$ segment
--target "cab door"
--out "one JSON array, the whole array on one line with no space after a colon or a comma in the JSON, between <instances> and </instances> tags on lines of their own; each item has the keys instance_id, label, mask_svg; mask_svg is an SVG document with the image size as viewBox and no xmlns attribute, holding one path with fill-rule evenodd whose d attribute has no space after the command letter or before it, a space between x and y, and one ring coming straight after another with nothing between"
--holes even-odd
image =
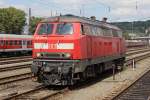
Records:
<instances>
[{"instance_id":1,"label":"cab door","mask_svg":"<svg viewBox=\"0 0 150 100\"><path fill-rule=\"evenodd\" d=\"M92 56L92 37L87 35L87 54L88 58L91 58Z\"/></svg>"}]
</instances>

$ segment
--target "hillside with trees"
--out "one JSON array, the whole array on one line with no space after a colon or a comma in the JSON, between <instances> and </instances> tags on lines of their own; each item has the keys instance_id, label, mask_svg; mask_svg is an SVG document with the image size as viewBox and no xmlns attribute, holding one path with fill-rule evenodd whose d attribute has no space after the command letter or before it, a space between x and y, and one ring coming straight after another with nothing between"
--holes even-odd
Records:
<instances>
[{"instance_id":1,"label":"hillside with trees","mask_svg":"<svg viewBox=\"0 0 150 100\"><path fill-rule=\"evenodd\" d=\"M141 21L127 22L113 22L112 24L116 25L122 29L124 34L123 34L126 38L130 38L129 37L128 35L131 33L136 34L138 36L148 36L150 33L150 32L145 33L147 32L146 31L150 26L150 20L146 20L148 21Z\"/></svg>"}]
</instances>

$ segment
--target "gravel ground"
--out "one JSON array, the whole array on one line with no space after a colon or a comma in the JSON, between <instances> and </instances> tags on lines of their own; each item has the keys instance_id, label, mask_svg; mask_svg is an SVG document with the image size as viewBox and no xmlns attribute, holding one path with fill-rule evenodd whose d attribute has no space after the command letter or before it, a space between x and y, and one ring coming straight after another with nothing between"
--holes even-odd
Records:
<instances>
[{"instance_id":1,"label":"gravel ground","mask_svg":"<svg viewBox=\"0 0 150 100\"><path fill-rule=\"evenodd\" d=\"M28 61L26 62L16 63L10 64L0 65L0 68L4 68L8 67L19 66L23 65L32 64L32 61Z\"/></svg>"},{"instance_id":2,"label":"gravel ground","mask_svg":"<svg viewBox=\"0 0 150 100\"><path fill-rule=\"evenodd\" d=\"M145 72L145 71L150 69L150 58L146 59L137 63L137 68L133 70L130 66L120 73L116 74L115 80L114 81L112 76L110 76L96 83L86 87L84 87L70 91L70 92L63 95L62 94L60 100L102 100L106 97L111 96L114 91L118 91L123 87L127 85L137 78L139 76Z\"/></svg>"},{"instance_id":3,"label":"gravel ground","mask_svg":"<svg viewBox=\"0 0 150 100\"><path fill-rule=\"evenodd\" d=\"M25 92L23 91L28 91L28 90L36 88L37 86L41 85L41 84L37 82L33 82L30 78L29 80L26 80L15 83L10 84L6 86L1 86L0 93L0 100L10 95Z\"/></svg>"},{"instance_id":4,"label":"gravel ground","mask_svg":"<svg viewBox=\"0 0 150 100\"><path fill-rule=\"evenodd\" d=\"M132 59L138 57L142 55L147 55L145 54L149 55L150 51L146 51L148 52L139 53L135 55L136 54L128 56L127 55L126 60Z\"/></svg>"},{"instance_id":5,"label":"gravel ground","mask_svg":"<svg viewBox=\"0 0 150 100\"><path fill-rule=\"evenodd\" d=\"M8 71L0 72L0 78L9 77L10 76L19 75L24 73L28 73L31 72L30 68L24 68L15 70Z\"/></svg>"}]
</instances>

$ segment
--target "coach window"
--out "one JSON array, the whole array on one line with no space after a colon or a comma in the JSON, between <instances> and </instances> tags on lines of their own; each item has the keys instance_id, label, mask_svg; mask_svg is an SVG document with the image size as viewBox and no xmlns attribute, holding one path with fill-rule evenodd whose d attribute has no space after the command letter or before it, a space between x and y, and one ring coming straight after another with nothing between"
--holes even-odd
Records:
<instances>
[{"instance_id":1,"label":"coach window","mask_svg":"<svg viewBox=\"0 0 150 100\"><path fill-rule=\"evenodd\" d=\"M95 33L92 25L90 25L90 35L95 35Z\"/></svg>"},{"instance_id":2,"label":"coach window","mask_svg":"<svg viewBox=\"0 0 150 100\"><path fill-rule=\"evenodd\" d=\"M12 41L12 45L15 45L15 41L13 39Z\"/></svg>"},{"instance_id":3,"label":"coach window","mask_svg":"<svg viewBox=\"0 0 150 100\"><path fill-rule=\"evenodd\" d=\"M17 40L16 41L15 39L14 44L17 45Z\"/></svg>"},{"instance_id":4,"label":"coach window","mask_svg":"<svg viewBox=\"0 0 150 100\"><path fill-rule=\"evenodd\" d=\"M98 28L100 36L103 36L104 32L103 34L103 31L101 27Z\"/></svg>"},{"instance_id":5,"label":"coach window","mask_svg":"<svg viewBox=\"0 0 150 100\"><path fill-rule=\"evenodd\" d=\"M87 35L89 33L88 26L86 25L83 26L85 34Z\"/></svg>"},{"instance_id":6,"label":"coach window","mask_svg":"<svg viewBox=\"0 0 150 100\"><path fill-rule=\"evenodd\" d=\"M32 43L33 42L29 41L30 45L32 45Z\"/></svg>"},{"instance_id":7,"label":"coach window","mask_svg":"<svg viewBox=\"0 0 150 100\"><path fill-rule=\"evenodd\" d=\"M12 40L10 40L9 43L9 45L12 45Z\"/></svg>"},{"instance_id":8,"label":"coach window","mask_svg":"<svg viewBox=\"0 0 150 100\"><path fill-rule=\"evenodd\" d=\"M112 29L109 29L108 32L109 32L111 37L113 37Z\"/></svg>"},{"instance_id":9,"label":"coach window","mask_svg":"<svg viewBox=\"0 0 150 100\"><path fill-rule=\"evenodd\" d=\"M57 29L56 33L59 34L63 35L64 34L73 34L73 25L70 23L61 23L63 24L59 24L57 25Z\"/></svg>"},{"instance_id":10,"label":"coach window","mask_svg":"<svg viewBox=\"0 0 150 100\"><path fill-rule=\"evenodd\" d=\"M13 40L12 44L15 45L15 40Z\"/></svg>"},{"instance_id":11,"label":"coach window","mask_svg":"<svg viewBox=\"0 0 150 100\"><path fill-rule=\"evenodd\" d=\"M14 40L12 40L11 43L11 45L14 45Z\"/></svg>"},{"instance_id":12,"label":"coach window","mask_svg":"<svg viewBox=\"0 0 150 100\"><path fill-rule=\"evenodd\" d=\"M96 35L97 36L99 36L98 29L97 27L94 28Z\"/></svg>"},{"instance_id":13,"label":"coach window","mask_svg":"<svg viewBox=\"0 0 150 100\"><path fill-rule=\"evenodd\" d=\"M90 24L90 34L93 35L94 35L94 31L92 26Z\"/></svg>"},{"instance_id":14,"label":"coach window","mask_svg":"<svg viewBox=\"0 0 150 100\"><path fill-rule=\"evenodd\" d=\"M104 36L112 36L112 33L110 29L104 28L103 29Z\"/></svg>"},{"instance_id":15,"label":"coach window","mask_svg":"<svg viewBox=\"0 0 150 100\"><path fill-rule=\"evenodd\" d=\"M53 24L48 24L44 23L46 24L41 24L39 28L38 33L39 35L52 34L53 26Z\"/></svg>"},{"instance_id":16,"label":"coach window","mask_svg":"<svg viewBox=\"0 0 150 100\"><path fill-rule=\"evenodd\" d=\"M18 40L18 45L20 45L20 40Z\"/></svg>"},{"instance_id":17,"label":"coach window","mask_svg":"<svg viewBox=\"0 0 150 100\"><path fill-rule=\"evenodd\" d=\"M8 39L8 45L11 45L11 43Z\"/></svg>"},{"instance_id":18,"label":"coach window","mask_svg":"<svg viewBox=\"0 0 150 100\"><path fill-rule=\"evenodd\" d=\"M93 26L89 25L85 25L84 28L86 34L89 35L94 35L95 33L93 29Z\"/></svg>"},{"instance_id":19,"label":"coach window","mask_svg":"<svg viewBox=\"0 0 150 100\"><path fill-rule=\"evenodd\" d=\"M96 36L96 31L94 26L91 26L92 35Z\"/></svg>"},{"instance_id":20,"label":"coach window","mask_svg":"<svg viewBox=\"0 0 150 100\"><path fill-rule=\"evenodd\" d=\"M6 45L8 45L8 40L6 40Z\"/></svg>"},{"instance_id":21,"label":"coach window","mask_svg":"<svg viewBox=\"0 0 150 100\"><path fill-rule=\"evenodd\" d=\"M21 41L19 39L18 44L19 45L21 45Z\"/></svg>"},{"instance_id":22,"label":"coach window","mask_svg":"<svg viewBox=\"0 0 150 100\"><path fill-rule=\"evenodd\" d=\"M29 41L29 45L32 45L32 43L33 42Z\"/></svg>"},{"instance_id":23,"label":"coach window","mask_svg":"<svg viewBox=\"0 0 150 100\"><path fill-rule=\"evenodd\" d=\"M2 40L0 40L0 45L3 46L4 45L4 41Z\"/></svg>"},{"instance_id":24,"label":"coach window","mask_svg":"<svg viewBox=\"0 0 150 100\"><path fill-rule=\"evenodd\" d=\"M101 31L99 27L97 27L97 32L98 36L101 36Z\"/></svg>"},{"instance_id":25,"label":"coach window","mask_svg":"<svg viewBox=\"0 0 150 100\"><path fill-rule=\"evenodd\" d=\"M26 45L26 41L24 39L23 41L23 45Z\"/></svg>"},{"instance_id":26,"label":"coach window","mask_svg":"<svg viewBox=\"0 0 150 100\"><path fill-rule=\"evenodd\" d=\"M27 45L30 45L30 41L27 41Z\"/></svg>"},{"instance_id":27,"label":"coach window","mask_svg":"<svg viewBox=\"0 0 150 100\"><path fill-rule=\"evenodd\" d=\"M114 37L118 37L118 32L116 30L112 30L112 33Z\"/></svg>"},{"instance_id":28,"label":"coach window","mask_svg":"<svg viewBox=\"0 0 150 100\"><path fill-rule=\"evenodd\" d=\"M16 44L19 45L18 39L17 41L16 39Z\"/></svg>"},{"instance_id":29,"label":"coach window","mask_svg":"<svg viewBox=\"0 0 150 100\"><path fill-rule=\"evenodd\" d=\"M31 45L31 42L29 41L27 41L27 45Z\"/></svg>"},{"instance_id":30,"label":"coach window","mask_svg":"<svg viewBox=\"0 0 150 100\"><path fill-rule=\"evenodd\" d=\"M10 44L14 45L14 40L10 41L13 43Z\"/></svg>"},{"instance_id":31,"label":"coach window","mask_svg":"<svg viewBox=\"0 0 150 100\"><path fill-rule=\"evenodd\" d=\"M103 32L104 37L105 36L109 36L107 34L107 30L104 28L102 28Z\"/></svg>"},{"instance_id":32,"label":"coach window","mask_svg":"<svg viewBox=\"0 0 150 100\"><path fill-rule=\"evenodd\" d=\"M122 37L122 31L118 30L120 31L117 31L119 37Z\"/></svg>"},{"instance_id":33,"label":"coach window","mask_svg":"<svg viewBox=\"0 0 150 100\"><path fill-rule=\"evenodd\" d=\"M0 46L3 45L2 42L2 40L0 40Z\"/></svg>"}]
</instances>

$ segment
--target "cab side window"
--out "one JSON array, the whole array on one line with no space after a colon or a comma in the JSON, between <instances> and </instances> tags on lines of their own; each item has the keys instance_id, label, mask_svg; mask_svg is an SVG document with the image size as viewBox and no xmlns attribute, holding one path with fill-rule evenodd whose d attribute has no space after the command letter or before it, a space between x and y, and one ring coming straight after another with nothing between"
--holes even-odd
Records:
<instances>
[{"instance_id":1,"label":"cab side window","mask_svg":"<svg viewBox=\"0 0 150 100\"><path fill-rule=\"evenodd\" d=\"M80 32L83 36L85 34L84 27L84 25L82 23L81 26Z\"/></svg>"},{"instance_id":2,"label":"cab side window","mask_svg":"<svg viewBox=\"0 0 150 100\"><path fill-rule=\"evenodd\" d=\"M88 25L84 25L84 30L86 35L91 35L91 30L89 26Z\"/></svg>"},{"instance_id":3,"label":"cab side window","mask_svg":"<svg viewBox=\"0 0 150 100\"><path fill-rule=\"evenodd\" d=\"M0 46L3 46L4 45L4 41L2 40L0 40Z\"/></svg>"}]
</instances>

